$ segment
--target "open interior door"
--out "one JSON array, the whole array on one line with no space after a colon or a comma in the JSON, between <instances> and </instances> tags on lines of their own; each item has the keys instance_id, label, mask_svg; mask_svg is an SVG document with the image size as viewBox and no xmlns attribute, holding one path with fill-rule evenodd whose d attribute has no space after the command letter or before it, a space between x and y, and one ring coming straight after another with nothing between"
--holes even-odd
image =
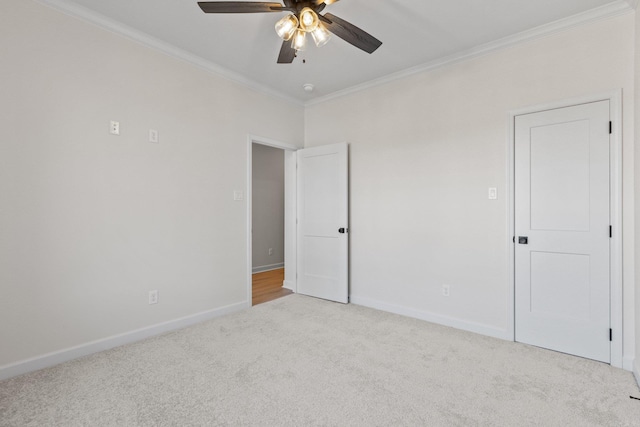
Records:
<instances>
[{"instance_id":1,"label":"open interior door","mask_svg":"<svg viewBox=\"0 0 640 427\"><path fill-rule=\"evenodd\" d=\"M297 150L298 172L298 268L297 293L348 304L348 148L346 143L337 144Z\"/></svg>"}]
</instances>

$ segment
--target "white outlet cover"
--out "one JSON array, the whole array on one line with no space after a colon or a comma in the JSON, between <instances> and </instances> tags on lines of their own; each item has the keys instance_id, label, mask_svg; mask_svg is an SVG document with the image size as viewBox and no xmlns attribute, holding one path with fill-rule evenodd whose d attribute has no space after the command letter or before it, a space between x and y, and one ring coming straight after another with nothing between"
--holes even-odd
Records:
<instances>
[{"instance_id":1,"label":"white outlet cover","mask_svg":"<svg viewBox=\"0 0 640 427\"><path fill-rule=\"evenodd\" d=\"M159 133L157 130L153 129L149 129L149 142L154 143L158 143L159 141Z\"/></svg>"},{"instance_id":2,"label":"white outlet cover","mask_svg":"<svg viewBox=\"0 0 640 427\"><path fill-rule=\"evenodd\" d=\"M110 124L110 134L115 135L119 135L120 133L120 126L119 122L115 121L111 121Z\"/></svg>"},{"instance_id":3,"label":"white outlet cover","mask_svg":"<svg viewBox=\"0 0 640 427\"><path fill-rule=\"evenodd\" d=\"M446 284L442 286L442 295L446 297L448 297L450 294L450 286Z\"/></svg>"},{"instance_id":4,"label":"white outlet cover","mask_svg":"<svg viewBox=\"0 0 640 427\"><path fill-rule=\"evenodd\" d=\"M233 193L234 200L237 201L242 201L244 198L243 192L238 190L235 190Z\"/></svg>"},{"instance_id":5,"label":"white outlet cover","mask_svg":"<svg viewBox=\"0 0 640 427\"><path fill-rule=\"evenodd\" d=\"M152 304L157 304L159 299L158 290L152 290L154 291L149 291L148 299L149 301L147 302L151 305Z\"/></svg>"}]
</instances>

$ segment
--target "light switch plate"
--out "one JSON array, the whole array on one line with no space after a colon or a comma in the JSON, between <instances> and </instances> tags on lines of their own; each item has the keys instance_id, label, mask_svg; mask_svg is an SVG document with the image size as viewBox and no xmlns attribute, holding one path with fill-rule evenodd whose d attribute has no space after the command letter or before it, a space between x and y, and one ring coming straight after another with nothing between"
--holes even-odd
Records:
<instances>
[{"instance_id":1,"label":"light switch plate","mask_svg":"<svg viewBox=\"0 0 640 427\"><path fill-rule=\"evenodd\" d=\"M233 192L234 200L235 201L242 201L244 198L243 192L241 191L236 190Z\"/></svg>"},{"instance_id":2,"label":"light switch plate","mask_svg":"<svg viewBox=\"0 0 640 427\"><path fill-rule=\"evenodd\" d=\"M489 188L488 191L488 196L489 200L497 200L497 188Z\"/></svg>"}]
</instances>

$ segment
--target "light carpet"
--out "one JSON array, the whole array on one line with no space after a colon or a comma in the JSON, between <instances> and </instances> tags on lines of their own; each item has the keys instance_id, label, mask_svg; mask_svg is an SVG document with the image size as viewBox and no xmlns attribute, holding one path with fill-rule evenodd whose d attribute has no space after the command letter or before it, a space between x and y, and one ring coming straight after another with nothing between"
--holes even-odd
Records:
<instances>
[{"instance_id":1,"label":"light carpet","mask_svg":"<svg viewBox=\"0 0 640 427\"><path fill-rule=\"evenodd\" d=\"M600 363L511 342L504 341L354 305L342 305L297 295L292 295L232 315L0 382L0 426L321 426L640 426L640 402L629 397L640 393L631 373Z\"/></svg>"}]
</instances>

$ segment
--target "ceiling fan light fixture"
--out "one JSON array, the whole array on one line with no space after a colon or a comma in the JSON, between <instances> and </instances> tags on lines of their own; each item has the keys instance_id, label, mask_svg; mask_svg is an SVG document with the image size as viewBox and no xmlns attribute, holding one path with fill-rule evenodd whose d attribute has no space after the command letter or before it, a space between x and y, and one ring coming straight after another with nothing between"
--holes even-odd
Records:
<instances>
[{"instance_id":1,"label":"ceiling fan light fixture","mask_svg":"<svg viewBox=\"0 0 640 427\"><path fill-rule=\"evenodd\" d=\"M293 38L292 44L292 48L297 51L301 51L305 49L306 43L306 34L307 33L302 30L297 30Z\"/></svg>"},{"instance_id":2,"label":"ceiling fan light fixture","mask_svg":"<svg viewBox=\"0 0 640 427\"><path fill-rule=\"evenodd\" d=\"M298 20L295 15L291 14L281 19L275 24L275 28L276 32L283 40L287 41L291 39L295 33L298 27Z\"/></svg>"},{"instance_id":3,"label":"ceiling fan light fixture","mask_svg":"<svg viewBox=\"0 0 640 427\"><path fill-rule=\"evenodd\" d=\"M321 47L325 45L330 40L331 36L330 32L320 23L315 30L311 32L313 39L317 47Z\"/></svg>"},{"instance_id":4,"label":"ceiling fan light fixture","mask_svg":"<svg viewBox=\"0 0 640 427\"><path fill-rule=\"evenodd\" d=\"M317 14L309 7L304 7L300 12L299 18L300 24L300 29L306 32L312 32L318 27L319 23L319 19Z\"/></svg>"},{"instance_id":5,"label":"ceiling fan light fixture","mask_svg":"<svg viewBox=\"0 0 640 427\"><path fill-rule=\"evenodd\" d=\"M281 0L277 2L239 0L229 1L214 0L216 1L198 1L198 5L204 13L223 14L232 14L239 13L243 14L285 12L285 16L280 15L275 25L275 30L279 37L283 39L277 59L277 64L291 64L295 58L297 52L306 49L306 33L311 33L313 40L318 47L324 46L334 35L342 39L346 42L367 53L371 54L381 46L382 42L349 22L330 13L319 14L328 6L340 0Z\"/></svg>"}]
</instances>

